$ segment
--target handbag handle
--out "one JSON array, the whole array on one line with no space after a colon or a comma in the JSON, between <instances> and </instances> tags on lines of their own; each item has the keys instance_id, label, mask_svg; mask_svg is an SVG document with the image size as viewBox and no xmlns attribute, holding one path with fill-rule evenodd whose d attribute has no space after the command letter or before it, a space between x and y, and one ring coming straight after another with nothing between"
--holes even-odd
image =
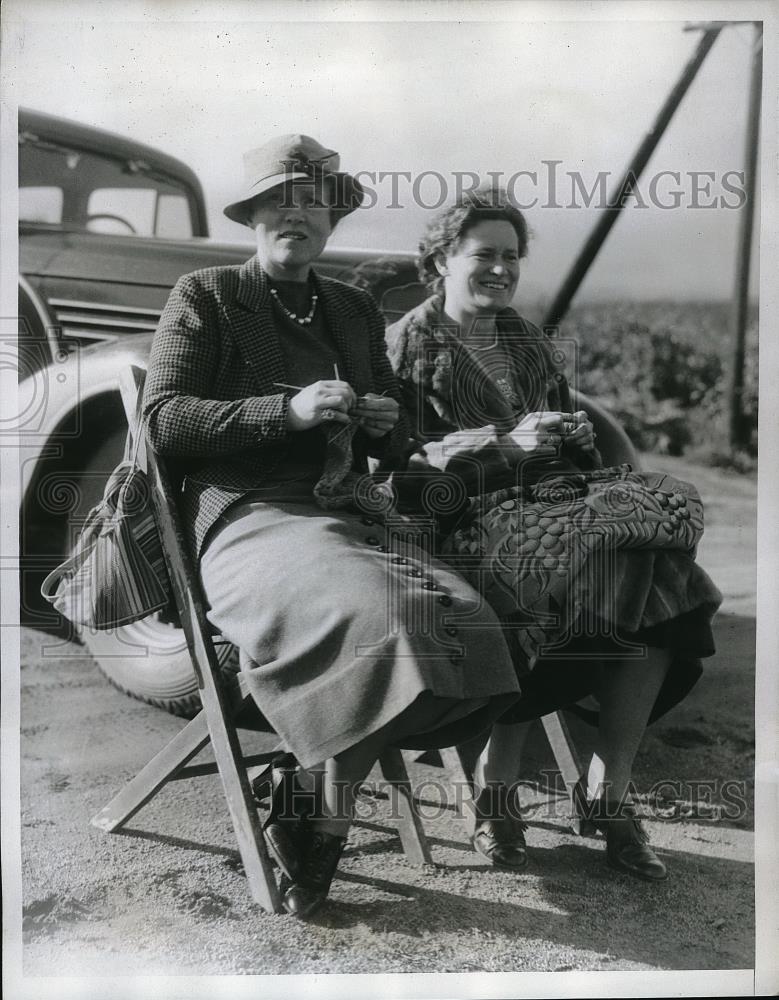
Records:
<instances>
[{"instance_id":1,"label":"handbag handle","mask_svg":"<svg viewBox=\"0 0 779 1000\"><path fill-rule=\"evenodd\" d=\"M148 498L148 483L144 472L140 468L137 461L139 448L143 435L143 424L140 422L136 424L137 430L129 469L119 489L116 502L117 509L121 509L128 504L128 495L131 489L138 489L139 481L145 487L141 498L145 505ZM136 471L141 475L135 476ZM129 451L127 445L125 451ZM129 433L128 435L128 446L129 444Z\"/></svg>"},{"instance_id":2,"label":"handbag handle","mask_svg":"<svg viewBox=\"0 0 779 1000\"><path fill-rule=\"evenodd\" d=\"M141 442L144 436L144 422L142 413L143 391L137 392L137 398L133 423L128 422L128 430L123 457L123 461L130 461L133 469L138 468L138 458Z\"/></svg>"},{"instance_id":3,"label":"handbag handle","mask_svg":"<svg viewBox=\"0 0 779 1000\"><path fill-rule=\"evenodd\" d=\"M141 471L138 464L138 456L141 443L144 437L144 422L142 413L143 391L137 391L134 419L132 425L128 419L128 429L123 458L123 462L130 461L130 469L121 485L117 498L117 507L120 508L125 504L129 488L134 479L133 474L136 470Z\"/></svg>"}]
</instances>

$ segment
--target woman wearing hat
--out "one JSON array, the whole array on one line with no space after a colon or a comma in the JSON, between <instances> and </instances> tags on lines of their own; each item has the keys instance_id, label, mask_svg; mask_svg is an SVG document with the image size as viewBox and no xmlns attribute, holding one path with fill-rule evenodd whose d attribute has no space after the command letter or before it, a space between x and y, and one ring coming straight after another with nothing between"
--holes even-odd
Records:
<instances>
[{"instance_id":1,"label":"woman wearing hat","mask_svg":"<svg viewBox=\"0 0 779 1000\"><path fill-rule=\"evenodd\" d=\"M250 689L258 705L302 767L294 780L306 791L309 808L286 816L274 807L265 828L268 846L289 880L283 903L289 912L306 917L324 902L347 837L354 792L387 744L418 747L449 746L486 728L518 695L515 673L495 616L453 570L427 556L401 519L388 516L383 496L368 487L367 460L372 457L388 468L408 437L396 383L385 354L383 318L368 293L315 273L311 266L324 249L335 224L361 204L363 193L357 180L339 170L339 155L306 136L292 135L273 141L246 156L248 184L245 197L225 208L225 215L255 230L258 254L241 266L214 267L183 276L172 291L154 341L143 404L150 440L159 453L182 460L186 473L182 502L214 626L240 649Z\"/></svg>"}]
</instances>

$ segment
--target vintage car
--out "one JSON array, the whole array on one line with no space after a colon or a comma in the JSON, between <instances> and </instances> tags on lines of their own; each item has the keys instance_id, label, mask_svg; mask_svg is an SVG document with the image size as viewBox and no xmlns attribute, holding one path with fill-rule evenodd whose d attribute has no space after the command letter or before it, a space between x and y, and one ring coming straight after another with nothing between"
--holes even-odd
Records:
<instances>
[{"instance_id":1,"label":"vintage car","mask_svg":"<svg viewBox=\"0 0 779 1000\"><path fill-rule=\"evenodd\" d=\"M90 508L100 499L107 476L123 456L127 427L119 391L119 373L131 363L145 366L153 334L170 289L180 275L200 267L241 262L253 255L252 244L226 244L209 240L204 196L197 178L185 164L154 149L107 132L32 111L19 110L19 321L21 521L22 622L63 636L80 638L108 679L128 693L182 715L192 714L199 705L197 686L181 628L172 616L161 614L109 632L80 631L62 620L39 596L41 579L68 553ZM417 280L412 255L365 250L328 249L317 265L321 272L370 290L390 322L421 301L425 291ZM596 426L602 451L609 462L637 460L632 444L614 419L593 400L579 395L578 404L589 411ZM53 658L73 648L64 642L49 648ZM222 645L220 656L234 660L233 648Z\"/></svg>"}]
</instances>

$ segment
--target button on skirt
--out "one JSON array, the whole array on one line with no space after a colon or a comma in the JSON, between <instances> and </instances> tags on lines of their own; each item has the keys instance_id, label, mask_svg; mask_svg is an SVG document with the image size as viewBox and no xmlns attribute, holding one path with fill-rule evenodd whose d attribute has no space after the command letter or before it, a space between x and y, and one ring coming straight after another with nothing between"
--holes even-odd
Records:
<instances>
[{"instance_id":1,"label":"button on skirt","mask_svg":"<svg viewBox=\"0 0 779 1000\"><path fill-rule=\"evenodd\" d=\"M419 726L398 742L407 747L452 746L488 728L520 696L517 676L495 611L452 569L412 541L401 541L377 520L357 514L324 511L311 503L247 501L233 505L214 529L200 562L201 579L209 605L208 619L242 651L249 688L259 708L303 767L310 767L349 748L401 716Z\"/></svg>"}]
</instances>

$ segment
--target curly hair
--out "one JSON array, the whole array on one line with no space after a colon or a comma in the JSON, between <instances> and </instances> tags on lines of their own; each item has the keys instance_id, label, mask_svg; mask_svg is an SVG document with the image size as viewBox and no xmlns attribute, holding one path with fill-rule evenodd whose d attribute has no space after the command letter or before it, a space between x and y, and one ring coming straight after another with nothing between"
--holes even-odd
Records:
<instances>
[{"instance_id":1,"label":"curly hair","mask_svg":"<svg viewBox=\"0 0 779 1000\"><path fill-rule=\"evenodd\" d=\"M472 227L483 221L500 220L509 222L517 234L519 257L524 258L528 253L529 230L523 214L510 200L504 189L495 187L466 193L455 204L444 209L430 222L419 244L417 263L420 280L432 291L440 291L444 281L436 267L436 259L449 254Z\"/></svg>"}]
</instances>

